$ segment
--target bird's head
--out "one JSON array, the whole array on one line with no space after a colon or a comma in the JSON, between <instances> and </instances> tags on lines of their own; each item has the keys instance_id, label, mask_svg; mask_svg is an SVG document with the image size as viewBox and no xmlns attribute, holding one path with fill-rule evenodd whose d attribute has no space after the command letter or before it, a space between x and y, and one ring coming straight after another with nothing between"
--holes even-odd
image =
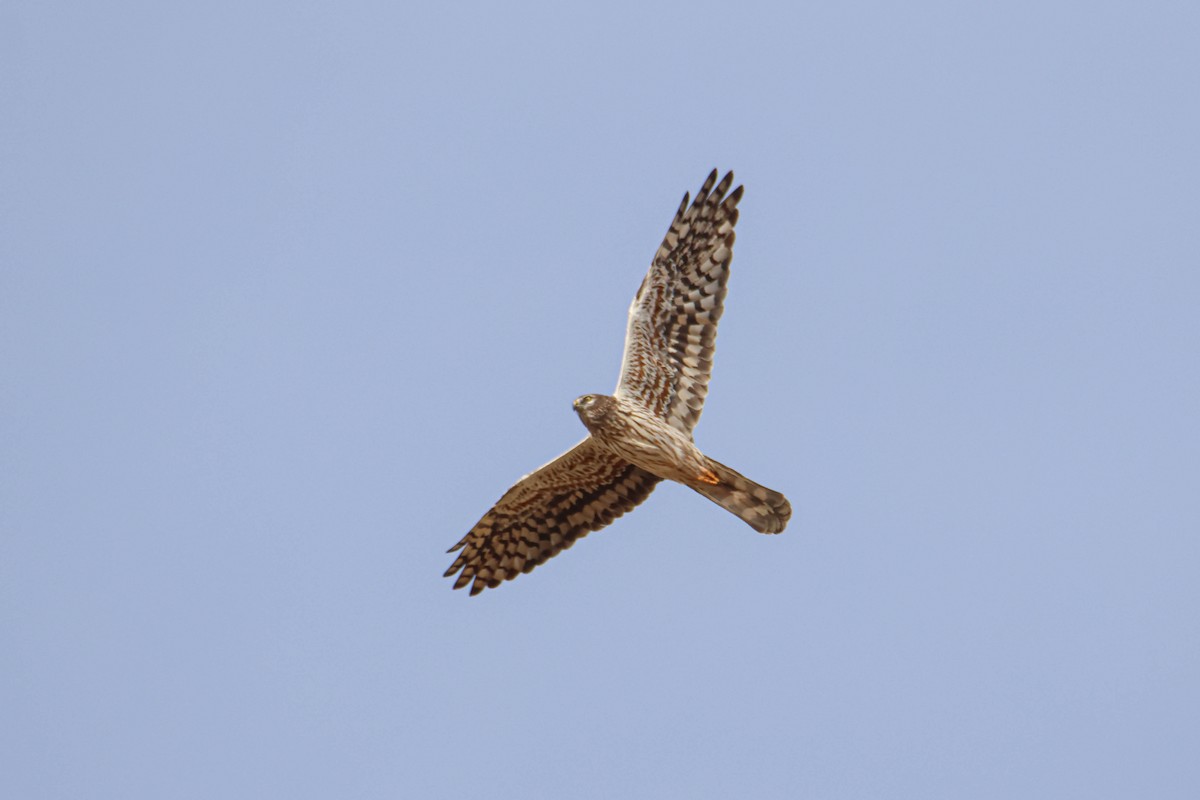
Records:
<instances>
[{"instance_id":1,"label":"bird's head","mask_svg":"<svg viewBox=\"0 0 1200 800\"><path fill-rule=\"evenodd\" d=\"M575 399L573 405L574 409L584 424L589 430L593 430L596 425L600 424L603 419L615 405L615 400L609 396L594 394L586 394Z\"/></svg>"}]
</instances>

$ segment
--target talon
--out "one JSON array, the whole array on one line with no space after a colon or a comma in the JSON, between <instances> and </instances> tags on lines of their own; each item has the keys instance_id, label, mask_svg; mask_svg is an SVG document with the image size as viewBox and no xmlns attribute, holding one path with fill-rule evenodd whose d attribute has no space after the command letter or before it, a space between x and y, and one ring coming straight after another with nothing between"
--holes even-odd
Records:
<instances>
[{"instance_id":1,"label":"talon","mask_svg":"<svg viewBox=\"0 0 1200 800\"><path fill-rule=\"evenodd\" d=\"M706 468L699 474L698 479L702 482L712 485L718 485L720 482L719 478L716 473L711 470Z\"/></svg>"}]
</instances>

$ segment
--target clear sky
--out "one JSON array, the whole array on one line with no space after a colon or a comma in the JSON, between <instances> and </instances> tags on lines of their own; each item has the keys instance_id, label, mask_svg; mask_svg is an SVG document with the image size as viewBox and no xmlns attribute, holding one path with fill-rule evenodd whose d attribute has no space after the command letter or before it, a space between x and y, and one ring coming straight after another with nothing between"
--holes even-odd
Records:
<instances>
[{"instance_id":1,"label":"clear sky","mask_svg":"<svg viewBox=\"0 0 1200 800\"><path fill-rule=\"evenodd\" d=\"M1200 796L1200 45L1198 3L312 3L5 2L0 8L0 790L4 798L1191 798ZM512 482L583 436L570 400L615 386L627 306L679 200L714 168L733 169L746 190L711 394L696 440L711 455L790 497L796 514L783 536L766 537L682 486L662 486L642 507L531 573L475 599L451 590L446 552Z\"/></svg>"}]
</instances>

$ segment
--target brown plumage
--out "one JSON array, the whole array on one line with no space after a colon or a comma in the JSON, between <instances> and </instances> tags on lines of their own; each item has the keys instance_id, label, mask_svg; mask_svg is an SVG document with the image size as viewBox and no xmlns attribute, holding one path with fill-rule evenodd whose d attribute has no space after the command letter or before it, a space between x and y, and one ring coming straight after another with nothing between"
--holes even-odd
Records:
<instances>
[{"instance_id":1,"label":"brown plumage","mask_svg":"<svg viewBox=\"0 0 1200 800\"><path fill-rule=\"evenodd\" d=\"M575 408L590 435L566 453L518 481L449 552L461 551L445 575L458 575L453 588L471 587L472 595L532 569L588 533L600 529L644 500L662 478L681 482L735 514L760 533L781 533L792 513L785 496L753 482L700 452L691 438L707 395L718 321L722 313L742 186L729 192L734 176L728 172L718 185L714 169L691 204L686 194L631 306L620 379L614 396L586 395L575 400Z\"/></svg>"}]
</instances>

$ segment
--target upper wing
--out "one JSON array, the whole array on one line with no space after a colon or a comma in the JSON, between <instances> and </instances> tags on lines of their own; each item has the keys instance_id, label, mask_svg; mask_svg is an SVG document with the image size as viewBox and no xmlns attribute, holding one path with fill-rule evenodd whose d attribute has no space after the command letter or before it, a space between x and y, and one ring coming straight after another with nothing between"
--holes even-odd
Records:
<instances>
[{"instance_id":1,"label":"upper wing","mask_svg":"<svg viewBox=\"0 0 1200 800\"><path fill-rule=\"evenodd\" d=\"M531 570L590 532L598 530L643 501L661 479L605 451L589 437L567 452L518 481L449 552L463 550L445 574L447 578L462 570L453 587L457 590L472 582L471 596Z\"/></svg>"},{"instance_id":2,"label":"upper wing","mask_svg":"<svg viewBox=\"0 0 1200 800\"><path fill-rule=\"evenodd\" d=\"M630 308L623 362L616 394L635 400L661 416L678 429L690 434L700 418L711 372L718 321L722 313L738 213L737 205L743 194L742 185L729 192L734 177L731 171L717 184L717 170L711 172L691 205L686 194Z\"/></svg>"}]
</instances>

